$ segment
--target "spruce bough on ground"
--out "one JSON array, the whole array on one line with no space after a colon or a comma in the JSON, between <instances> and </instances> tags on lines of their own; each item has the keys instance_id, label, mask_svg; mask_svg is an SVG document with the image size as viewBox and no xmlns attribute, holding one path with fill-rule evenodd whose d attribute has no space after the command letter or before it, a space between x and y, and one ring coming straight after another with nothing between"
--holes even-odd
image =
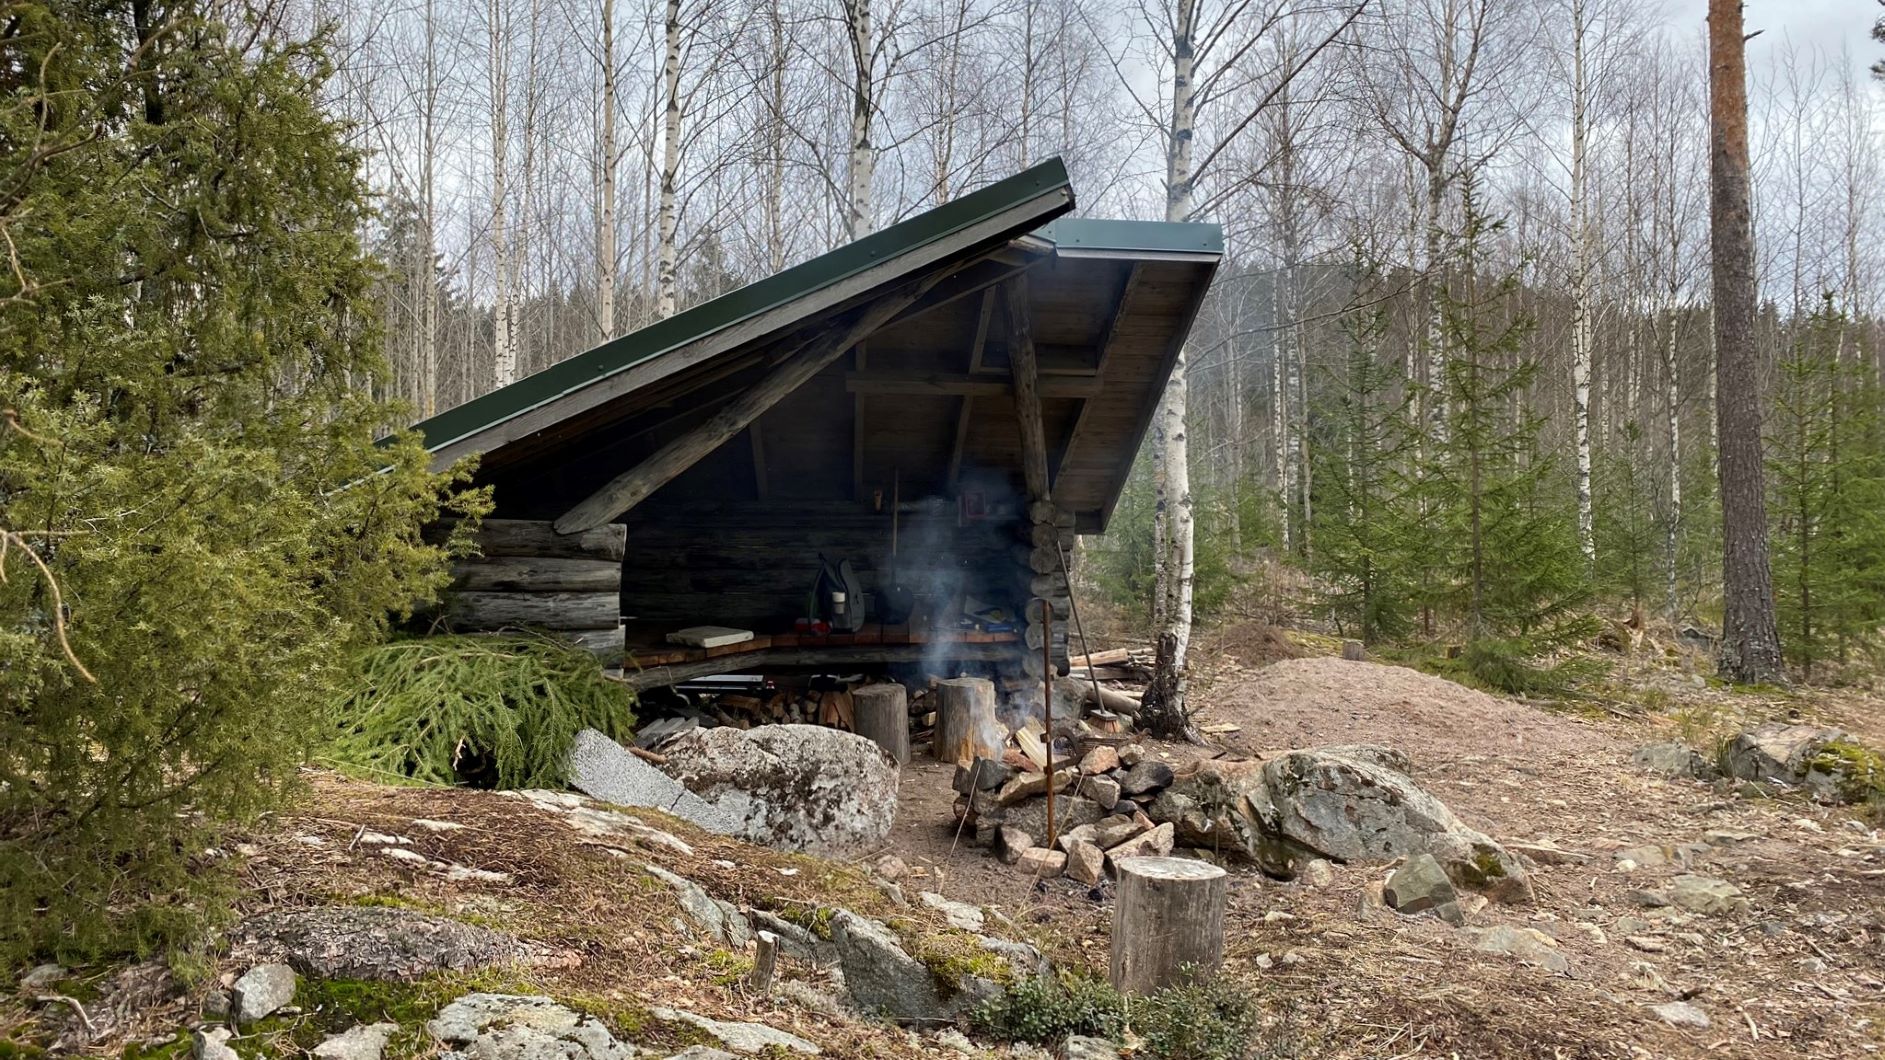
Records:
<instances>
[{"instance_id":1,"label":"spruce bough on ground","mask_svg":"<svg viewBox=\"0 0 1885 1060\"><path fill-rule=\"evenodd\" d=\"M593 656L584 650L545 636L491 636L461 635L402 641L368 649L357 657L345 694L334 710L335 739L322 757L375 781L444 784L468 783L503 789L558 787L564 785L566 756L576 731L593 727L618 740L632 734L634 696L626 687L603 676Z\"/></svg>"},{"instance_id":2,"label":"spruce bough on ground","mask_svg":"<svg viewBox=\"0 0 1885 1060\"><path fill-rule=\"evenodd\" d=\"M0 274L0 519L9 549L0 603L0 960L191 945L215 916L222 832L277 802L291 786L350 655L385 635L389 618L447 584L447 556L418 535L443 504L475 516L483 498L454 493L457 476L434 474L416 438L374 446L374 429L397 414L355 389L376 378L378 336L368 295L376 270L356 239L368 215L359 159L317 104L330 69L320 46L263 35L251 42L186 6L138 19L115 5L12 6L0 122L0 226L18 262Z\"/></svg>"}]
</instances>

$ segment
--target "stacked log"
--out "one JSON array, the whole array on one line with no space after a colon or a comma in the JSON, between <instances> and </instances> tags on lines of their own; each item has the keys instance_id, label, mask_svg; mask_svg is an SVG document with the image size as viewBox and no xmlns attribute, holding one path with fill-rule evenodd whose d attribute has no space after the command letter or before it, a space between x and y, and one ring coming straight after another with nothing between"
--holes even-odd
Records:
<instances>
[{"instance_id":1,"label":"stacked log","mask_svg":"<svg viewBox=\"0 0 1885 1060\"><path fill-rule=\"evenodd\" d=\"M559 535L546 520L485 519L475 536L481 554L454 561L454 582L443 609L447 626L456 631L493 631L532 628L555 632L600 655L619 656L623 648L620 608L621 564L626 551L626 527L615 523L577 534ZM428 541L447 541L456 526L451 520L427 528Z\"/></svg>"},{"instance_id":2,"label":"stacked log","mask_svg":"<svg viewBox=\"0 0 1885 1060\"><path fill-rule=\"evenodd\" d=\"M1073 513L1061 511L1048 501L1036 501L1028 505L1024 518L1015 525L1020 540L1013 547L1015 595L1027 601L1022 612L1023 652L1020 657L1000 664L999 673L1004 692L1034 704L1040 699L1045 668L1050 662L1058 675L1068 673L1068 633L1070 626L1071 594L1067 577L1062 568L1062 556L1070 558L1075 538ZM1043 643L1048 644L1050 660L1043 660ZM1043 601L1051 613L1043 614Z\"/></svg>"}]
</instances>

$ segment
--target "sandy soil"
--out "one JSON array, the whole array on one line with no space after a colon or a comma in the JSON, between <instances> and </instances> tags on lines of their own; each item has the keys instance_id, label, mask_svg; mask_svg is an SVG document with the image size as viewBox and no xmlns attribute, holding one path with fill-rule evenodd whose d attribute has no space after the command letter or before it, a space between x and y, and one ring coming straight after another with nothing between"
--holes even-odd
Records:
<instances>
[{"instance_id":1,"label":"sandy soil","mask_svg":"<svg viewBox=\"0 0 1885 1060\"><path fill-rule=\"evenodd\" d=\"M1402 917L1365 901L1367 885L1386 876L1384 865L1337 866L1335 885L1320 891L1234 867L1229 966L1252 977L1278 1014L1277 1040L1320 1056L1865 1056L1885 1048L1885 838L1847 812L1794 800L1746 799L1698 782L1664 780L1632 767L1629 754L1646 741L1674 738L1668 722L1629 722L1600 711L1587 717L1494 697L1403 668L1311 657L1228 675L1206 694L1205 723L1240 725L1218 748L1157 747L1174 760L1202 754L1253 755L1282 748L1361 742L1395 746L1413 756L1416 778L1471 825L1508 842L1552 841L1589 859L1581 864L1534 866L1537 901L1528 907L1488 907L1469 917L1469 926L1531 926L1557 939L1571 971L1556 976L1510 957L1474 952L1460 932L1432 919ZM896 850L950 896L990 904L1068 940L1102 966L1110 897L1065 880L1035 886L979 851L951 845L949 771L931 762L908 770ZM1702 850L1689 870L1737 884L1751 901L1748 915L1720 918L1648 909L1632 897L1686 870L1674 865L1618 871L1615 852L1638 845L1701 843L1708 832L1751 833L1754 838ZM1676 1029L1657 1020L1649 1006L1685 999L1709 1015L1707 1029Z\"/></svg>"}]
</instances>

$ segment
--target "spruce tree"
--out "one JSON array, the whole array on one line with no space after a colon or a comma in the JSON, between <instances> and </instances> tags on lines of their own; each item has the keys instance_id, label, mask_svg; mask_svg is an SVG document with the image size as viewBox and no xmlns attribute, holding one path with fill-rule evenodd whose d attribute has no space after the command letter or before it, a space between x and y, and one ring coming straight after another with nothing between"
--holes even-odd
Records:
<instances>
[{"instance_id":1,"label":"spruce tree","mask_svg":"<svg viewBox=\"0 0 1885 1060\"><path fill-rule=\"evenodd\" d=\"M1520 647L1541 645L1559 634L1558 623L1588 596L1588 575L1576 532L1575 507L1563 468L1539 443L1544 417L1528 398L1538 365L1524 355L1524 341L1534 324L1511 308L1516 276L1482 276L1480 246L1493 227L1476 213L1468 194L1456 285L1439 293L1449 360L1438 394L1447 413L1444 437L1427 440L1421 490L1433 524L1439 567L1432 581L1471 641L1505 638Z\"/></svg>"},{"instance_id":2,"label":"spruce tree","mask_svg":"<svg viewBox=\"0 0 1885 1060\"><path fill-rule=\"evenodd\" d=\"M1663 594L1666 583L1666 544L1668 533L1666 514L1658 510L1656 486L1642 452L1642 432L1635 423L1625 423L1613 444L1598 451L1593 475L1595 560L1594 573L1597 589L1622 597L1636 614L1642 614L1650 601Z\"/></svg>"},{"instance_id":3,"label":"spruce tree","mask_svg":"<svg viewBox=\"0 0 1885 1060\"><path fill-rule=\"evenodd\" d=\"M1779 371L1767 458L1775 492L1771 539L1782 644L1788 658L1808 681L1814 679L1816 666L1876 642L1885 595L1885 456L1881 456L1879 389L1862 359L1841 356L1848 322L1829 300L1801 324Z\"/></svg>"},{"instance_id":4,"label":"spruce tree","mask_svg":"<svg viewBox=\"0 0 1885 1060\"><path fill-rule=\"evenodd\" d=\"M1313 528L1317 545L1309 568L1319 584L1321 601L1342 631L1368 642L1401 637L1413 630L1417 616L1409 559L1417 544L1417 512L1407 467L1415 445L1411 396L1395 365L1384 362L1380 348L1388 326L1385 309L1350 313L1343 321L1348 353L1338 370L1326 373L1318 390L1324 395L1316 410L1318 428L1309 439L1319 473L1314 487Z\"/></svg>"},{"instance_id":5,"label":"spruce tree","mask_svg":"<svg viewBox=\"0 0 1885 1060\"><path fill-rule=\"evenodd\" d=\"M221 877L220 832L270 805L289 787L352 649L384 634L388 616L443 587L446 558L418 536L450 487L412 437L374 446L374 427L396 417L352 385L378 373L378 335L368 294L376 271L357 239L367 212L358 156L318 105L330 66L319 44L284 39L265 26L226 27L195 3L14 5L0 65L0 230L10 258L0 280L0 533L7 578L0 588L0 964L34 951L68 954L179 944L217 910L208 892Z\"/></svg>"}]
</instances>

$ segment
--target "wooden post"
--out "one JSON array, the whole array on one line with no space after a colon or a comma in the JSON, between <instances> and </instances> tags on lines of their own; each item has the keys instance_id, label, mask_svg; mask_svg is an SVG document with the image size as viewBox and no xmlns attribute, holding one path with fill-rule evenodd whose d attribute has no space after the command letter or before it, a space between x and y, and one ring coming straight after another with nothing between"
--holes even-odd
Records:
<instances>
[{"instance_id":1,"label":"wooden post","mask_svg":"<svg viewBox=\"0 0 1885 1060\"><path fill-rule=\"evenodd\" d=\"M938 682L939 704L931 753L940 761L966 765L979 756L999 761L1001 754L1001 730L995 715L995 690L992 682L983 678L955 678Z\"/></svg>"},{"instance_id":2,"label":"wooden post","mask_svg":"<svg viewBox=\"0 0 1885 1060\"><path fill-rule=\"evenodd\" d=\"M774 978L779 945L778 936L769 931L759 931L756 935L755 961L749 977L749 984L755 993L763 995L770 994Z\"/></svg>"},{"instance_id":3,"label":"wooden post","mask_svg":"<svg viewBox=\"0 0 1885 1060\"><path fill-rule=\"evenodd\" d=\"M876 683L854 689L855 733L871 739L892 756L901 767L910 761L909 720L906 689L899 683Z\"/></svg>"},{"instance_id":4,"label":"wooden post","mask_svg":"<svg viewBox=\"0 0 1885 1060\"><path fill-rule=\"evenodd\" d=\"M1341 650L1341 657L1347 661L1365 661L1365 647L1361 641L1351 639L1343 642Z\"/></svg>"},{"instance_id":5,"label":"wooden post","mask_svg":"<svg viewBox=\"0 0 1885 1060\"><path fill-rule=\"evenodd\" d=\"M1117 886L1109 978L1116 989L1125 994L1146 994L1180 983L1184 977L1209 978L1222 963L1228 877L1224 869L1198 860L1167 857L1130 857L1116 861Z\"/></svg>"}]
</instances>

